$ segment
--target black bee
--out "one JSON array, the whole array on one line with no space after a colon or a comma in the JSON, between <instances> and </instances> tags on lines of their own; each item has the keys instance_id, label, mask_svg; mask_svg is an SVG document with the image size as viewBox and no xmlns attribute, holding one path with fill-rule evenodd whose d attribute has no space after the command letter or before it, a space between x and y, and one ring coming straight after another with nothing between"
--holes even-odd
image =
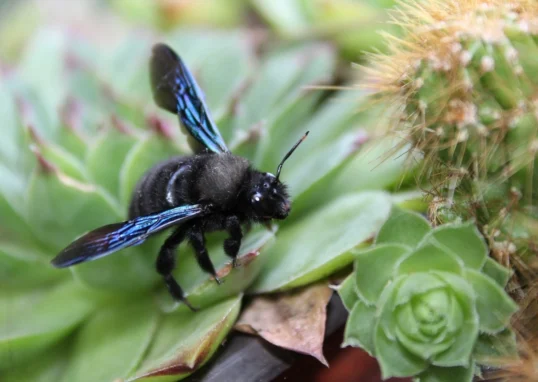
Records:
<instances>
[{"instance_id":1,"label":"black bee","mask_svg":"<svg viewBox=\"0 0 538 382\"><path fill-rule=\"evenodd\" d=\"M52 261L53 266L61 268L96 259L130 246L141 244L150 236L170 227L175 227L160 249L156 263L157 272L161 274L171 295L194 310L185 297L182 289L172 275L176 262L175 250L183 240L187 239L194 250L200 267L211 275L220 283L208 254L205 243L205 233L220 230L228 231L229 236L224 242L225 253L230 256L234 267L243 236L241 224L255 222L267 223L272 219L285 219L290 211L290 202L286 187L279 179L283 163L306 137L308 132L292 148L285 156L277 169L276 175L254 169L248 160L230 153L208 111L203 94L192 75L178 55L169 47L163 44L156 44L150 61L151 81L154 99L158 106L173 113L177 113L182 124L203 150L192 156L174 157L153 167L144 175L135 188L129 210L129 220L100 227L80 237L57 255Z\"/></svg>"}]
</instances>

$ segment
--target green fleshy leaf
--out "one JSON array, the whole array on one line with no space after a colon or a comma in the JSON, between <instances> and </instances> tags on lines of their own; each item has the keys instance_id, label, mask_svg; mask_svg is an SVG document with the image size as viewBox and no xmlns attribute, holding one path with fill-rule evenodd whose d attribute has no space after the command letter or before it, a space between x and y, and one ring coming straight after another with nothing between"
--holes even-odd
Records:
<instances>
[{"instance_id":1,"label":"green fleshy leaf","mask_svg":"<svg viewBox=\"0 0 538 382\"><path fill-rule=\"evenodd\" d=\"M63 377L63 381L67 382L74 381L80 382L103 381L112 381L125 378L135 371L146 352L150 344L157 326L159 315L157 309L150 300L142 298L133 301L116 303L100 308L84 325L77 334L74 347L70 352L70 361Z\"/></svg>"},{"instance_id":2,"label":"green fleshy leaf","mask_svg":"<svg viewBox=\"0 0 538 382\"><path fill-rule=\"evenodd\" d=\"M247 131L280 110L302 94L301 86L326 80L331 71L332 59L331 51L327 46L318 44L303 45L302 47L274 53L268 56L262 66L258 69L256 81L246 91L239 104L239 111L234 128L237 132L242 131Z\"/></svg>"},{"instance_id":3,"label":"green fleshy leaf","mask_svg":"<svg viewBox=\"0 0 538 382\"><path fill-rule=\"evenodd\" d=\"M377 139L360 145L360 149L335 169L315 183L294 201L294 213L308 210L313 205L322 205L332 200L344 195L370 190L380 190L399 185L410 167L405 164L405 153L410 148L405 148L386 158L388 152L394 152L394 146L402 143L389 139ZM368 136L363 132L357 132L353 140L360 141ZM359 126L365 123L361 120Z\"/></svg>"},{"instance_id":4,"label":"green fleshy leaf","mask_svg":"<svg viewBox=\"0 0 538 382\"><path fill-rule=\"evenodd\" d=\"M348 312L350 312L355 304L359 299L355 289L356 287L354 274L351 274L339 285L336 288L337 291L344 305Z\"/></svg>"},{"instance_id":5,"label":"green fleshy leaf","mask_svg":"<svg viewBox=\"0 0 538 382\"><path fill-rule=\"evenodd\" d=\"M291 162L286 169L286 180L293 198L293 213L289 218L295 220L302 218L305 212L310 210L312 205L318 202L311 199L310 192L316 189L319 183L324 183L326 177L330 177L333 172L336 171L350 159L356 150L354 142L354 137L351 133L318 148L312 147L307 138L301 146L301 152L311 152L296 162Z\"/></svg>"},{"instance_id":6,"label":"green fleshy leaf","mask_svg":"<svg viewBox=\"0 0 538 382\"><path fill-rule=\"evenodd\" d=\"M0 114L2 117L2 143L0 146L0 162L9 167L16 167L21 155L20 144L22 128L19 123L16 117L17 110L14 98L9 92L7 84L4 83L4 79L0 75Z\"/></svg>"},{"instance_id":7,"label":"green fleshy leaf","mask_svg":"<svg viewBox=\"0 0 538 382\"><path fill-rule=\"evenodd\" d=\"M454 256L451 252L446 250L439 246L432 244L423 244L417 249L404 259L400 263L396 269L396 274L411 274L423 272L427 272L436 270L450 272L457 274L462 274L463 268L461 262L458 257Z\"/></svg>"},{"instance_id":8,"label":"green fleshy leaf","mask_svg":"<svg viewBox=\"0 0 538 382\"><path fill-rule=\"evenodd\" d=\"M406 377L418 374L427 368L427 361L416 356L407 351L398 341L389 340L382 328L379 324L375 327L374 342L375 354L380 366L383 380L392 377Z\"/></svg>"},{"instance_id":9,"label":"green fleshy leaf","mask_svg":"<svg viewBox=\"0 0 538 382\"><path fill-rule=\"evenodd\" d=\"M77 157L61 147L53 144L44 144L39 147L40 154L49 162L60 171L67 176L78 181L87 181L88 179L85 168L81 162Z\"/></svg>"},{"instance_id":10,"label":"green fleshy leaf","mask_svg":"<svg viewBox=\"0 0 538 382\"><path fill-rule=\"evenodd\" d=\"M28 193L28 221L32 222L33 232L44 242L49 243L58 251L83 232L109 223L117 220L119 215L113 202L99 189L89 184L79 182L57 171L44 169L36 169L30 181Z\"/></svg>"},{"instance_id":11,"label":"green fleshy leaf","mask_svg":"<svg viewBox=\"0 0 538 382\"><path fill-rule=\"evenodd\" d=\"M450 312L447 317L447 321L446 325L447 329L447 332L451 334L459 331L461 326L464 322L464 314L459 303L458 299L455 295L451 295L451 300L450 304L451 308Z\"/></svg>"},{"instance_id":12,"label":"green fleshy leaf","mask_svg":"<svg viewBox=\"0 0 538 382\"><path fill-rule=\"evenodd\" d=\"M68 275L57 270L50 266L48 256L39 250L28 245L23 245L20 243L14 243L0 242L0 290L5 290L9 288L15 288L21 290L29 289L49 284L55 281Z\"/></svg>"},{"instance_id":13,"label":"green fleshy leaf","mask_svg":"<svg viewBox=\"0 0 538 382\"><path fill-rule=\"evenodd\" d=\"M412 304L407 304L398 308L395 313L397 317L396 323L397 329L407 336L411 340L421 343L431 343L433 344L443 340L446 336L446 320L439 320L438 322L430 323L419 322L415 317L413 310Z\"/></svg>"},{"instance_id":14,"label":"green fleshy leaf","mask_svg":"<svg viewBox=\"0 0 538 382\"><path fill-rule=\"evenodd\" d=\"M472 286L476 294L477 298L476 305L480 321L480 331L490 334L494 334L503 330L509 323L510 316L518 310L518 306L500 286L492 279L484 275L477 271L471 270L466 270L465 273L466 278Z\"/></svg>"},{"instance_id":15,"label":"green fleshy leaf","mask_svg":"<svg viewBox=\"0 0 538 382\"><path fill-rule=\"evenodd\" d=\"M49 347L46 351L31 360L31 367L27 364L22 364L18 366L10 367L7 371L2 373L2 382L43 382L60 381L68 362L69 352L69 348L66 343L68 341L63 341L58 345Z\"/></svg>"},{"instance_id":16,"label":"green fleshy leaf","mask_svg":"<svg viewBox=\"0 0 538 382\"><path fill-rule=\"evenodd\" d=\"M124 133L114 129L109 129L100 135L90 146L86 158L86 164L90 178L95 183L100 185L114 196L119 197L119 175L123 164L128 152L136 144L137 138L131 134Z\"/></svg>"},{"instance_id":17,"label":"green fleshy leaf","mask_svg":"<svg viewBox=\"0 0 538 382\"><path fill-rule=\"evenodd\" d=\"M494 280L499 285L504 288L506 285L511 275L510 269L507 268L500 264L492 258L488 257L481 271L487 276Z\"/></svg>"},{"instance_id":18,"label":"green fleshy leaf","mask_svg":"<svg viewBox=\"0 0 538 382\"><path fill-rule=\"evenodd\" d=\"M153 134L151 134L131 148L124 160L120 173L120 181L119 186L120 194L120 198L122 205L127 206L131 199L132 194L136 185L140 180L146 171L159 162L180 154L177 148L173 146L171 142L163 137Z\"/></svg>"},{"instance_id":19,"label":"green fleshy leaf","mask_svg":"<svg viewBox=\"0 0 538 382\"><path fill-rule=\"evenodd\" d=\"M301 146L301 150L294 154L299 156L302 151L303 156L295 161L286 162L286 172L285 176L287 185L289 186L292 197L298 196L298 198L316 183L332 172L348 159L356 149L351 135L346 135L319 148L312 147L307 138ZM300 205L303 203L309 203L306 199L298 202L299 215L302 209L306 208L310 209L312 205ZM298 141L298 137L289 142ZM283 144L284 147L288 148L289 144ZM272 166L268 168L276 168L276 166ZM295 212L295 201L294 203L294 214ZM290 218L295 217L293 214Z\"/></svg>"},{"instance_id":20,"label":"green fleshy leaf","mask_svg":"<svg viewBox=\"0 0 538 382\"><path fill-rule=\"evenodd\" d=\"M468 367L470 363L472 350L478 336L479 320L475 305L475 297L470 284L462 278L452 273L436 271L431 273L444 282L454 295L463 316L462 324L459 327L459 331L455 332L453 336L455 341L449 350L433 357L431 363L437 366L448 367L455 367L457 366ZM451 325L449 321L448 325Z\"/></svg>"},{"instance_id":21,"label":"green fleshy leaf","mask_svg":"<svg viewBox=\"0 0 538 382\"><path fill-rule=\"evenodd\" d=\"M408 351L421 359L428 359L433 356L447 350L451 347L455 340L454 338L445 338L445 340L441 342L420 342L408 336L398 327L396 329L396 336L398 340L400 345Z\"/></svg>"},{"instance_id":22,"label":"green fleshy leaf","mask_svg":"<svg viewBox=\"0 0 538 382\"><path fill-rule=\"evenodd\" d=\"M148 60L151 54L151 43L148 36L140 35L128 35L119 44L115 44L115 49L110 50L108 54L103 54L97 62L99 77L106 83L110 85L115 97L130 101L129 112L134 113L138 112L132 106L133 103L138 102L142 104L150 104L151 98L151 93L148 68L147 66Z\"/></svg>"},{"instance_id":23,"label":"green fleshy leaf","mask_svg":"<svg viewBox=\"0 0 538 382\"><path fill-rule=\"evenodd\" d=\"M377 309L376 314L378 318L378 322L382 327L385 332L385 334L391 341L396 339L395 329L397 325L397 319L395 312L398 308L396 305L397 292L408 276L400 276L396 278L384 288L376 304Z\"/></svg>"},{"instance_id":24,"label":"green fleshy leaf","mask_svg":"<svg viewBox=\"0 0 538 382\"><path fill-rule=\"evenodd\" d=\"M274 28L280 33L287 37L298 36L310 27L312 20L312 18L310 14L304 10L304 5L298 1L285 1L279 0L275 1L259 0L253 0L252 4L256 9L268 22Z\"/></svg>"},{"instance_id":25,"label":"green fleshy leaf","mask_svg":"<svg viewBox=\"0 0 538 382\"><path fill-rule=\"evenodd\" d=\"M436 276L426 272L419 273L415 273L410 275L399 275L403 280L396 293L396 300L394 301L396 305L403 305L409 303L414 296L421 295L432 290L445 288L446 284Z\"/></svg>"},{"instance_id":26,"label":"green fleshy leaf","mask_svg":"<svg viewBox=\"0 0 538 382\"><path fill-rule=\"evenodd\" d=\"M129 377L128 381L140 380L145 381L176 381L185 377L193 372L205 363L217 349L237 318L241 304L241 295L195 313L188 311L179 312L165 316L161 322L155 334L148 352L145 356L137 371Z\"/></svg>"},{"instance_id":27,"label":"green fleshy leaf","mask_svg":"<svg viewBox=\"0 0 538 382\"><path fill-rule=\"evenodd\" d=\"M376 239L376 244L386 243L393 244L399 244L414 248L431 229L431 228L427 220L422 216L414 212L404 210L394 207L389 218L380 231Z\"/></svg>"},{"instance_id":28,"label":"green fleshy leaf","mask_svg":"<svg viewBox=\"0 0 538 382\"><path fill-rule=\"evenodd\" d=\"M322 96L322 92L315 91L304 94L304 87L322 83L327 81L334 70L334 56L330 47L322 45L313 45L308 49L298 52L298 56L310 56L313 61L304 66L304 70L293 82L284 96L289 99L289 104L283 107L277 106L273 113L267 119L264 127L268 133L259 143L257 157L254 164L263 167L276 168L284 155L288 152L290 146L296 141L307 131L303 121L313 118L314 106ZM311 153L316 152L305 148L301 149ZM333 139L337 137L337 132L334 133Z\"/></svg>"},{"instance_id":29,"label":"green fleshy leaf","mask_svg":"<svg viewBox=\"0 0 538 382\"><path fill-rule=\"evenodd\" d=\"M85 319L95 307L95 303L85 291L74 282L70 281L52 288L35 290L28 292L3 291L0 295L0 309L3 313L0 317L0 370L13 367L22 363L44 350L65 336Z\"/></svg>"},{"instance_id":30,"label":"green fleshy leaf","mask_svg":"<svg viewBox=\"0 0 538 382\"><path fill-rule=\"evenodd\" d=\"M358 292L362 299L369 305L374 304L378 299L383 289L394 275L396 263L409 253L410 249L406 246L393 244L394 245L387 244L385 245L377 245L371 248L357 253L355 264L355 284Z\"/></svg>"},{"instance_id":31,"label":"green fleshy leaf","mask_svg":"<svg viewBox=\"0 0 538 382\"><path fill-rule=\"evenodd\" d=\"M376 307L368 306L358 299L351 311L346 324L344 336L344 342L342 346L348 346L359 347L366 351L371 355L375 356L374 345L374 332Z\"/></svg>"},{"instance_id":32,"label":"green fleshy leaf","mask_svg":"<svg viewBox=\"0 0 538 382\"><path fill-rule=\"evenodd\" d=\"M473 223L467 223L458 225L444 225L437 228L430 232L424 239L424 243L435 242L443 248L450 251L461 259L465 265L465 267L478 270L483 266L487 258L488 250L484 240Z\"/></svg>"},{"instance_id":33,"label":"green fleshy leaf","mask_svg":"<svg viewBox=\"0 0 538 382\"><path fill-rule=\"evenodd\" d=\"M473 363L470 367L440 367L430 366L413 381L420 382L452 382L456 381L461 382L472 382L475 368Z\"/></svg>"},{"instance_id":34,"label":"green fleshy leaf","mask_svg":"<svg viewBox=\"0 0 538 382\"><path fill-rule=\"evenodd\" d=\"M516 338L515 334L511 329L506 329L501 332L494 335L484 334L480 334L476 343L473 354L478 364L487 366L500 367L507 362L507 358L511 357L515 360L518 356Z\"/></svg>"},{"instance_id":35,"label":"green fleshy leaf","mask_svg":"<svg viewBox=\"0 0 538 382\"><path fill-rule=\"evenodd\" d=\"M351 249L373 236L388 216L390 209L390 198L384 192L365 192L341 198L290 226L278 237L275 245L268 251L266 264L262 272L250 291L256 293L287 289L306 284L324 277L341 268L352 261Z\"/></svg>"},{"instance_id":36,"label":"green fleshy leaf","mask_svg":"<svg viewBox=\"0 0 538 382\"><path fill-rule=\"evenodd\" d=\"M58 111L64 100L66 93L65 81L63 81L65 73L64 60L58 59L60 57L64 57L67 51L67 45L68 39L66 34L57 29L43 29L36 33L29 45L25 53L21 63L21 75L26 84L30 85L37 99L43 104L46 114L41 116L39 130L41 134L47 138L54 138L60 125L57 111Z\"/></svg>"}]
</instances>

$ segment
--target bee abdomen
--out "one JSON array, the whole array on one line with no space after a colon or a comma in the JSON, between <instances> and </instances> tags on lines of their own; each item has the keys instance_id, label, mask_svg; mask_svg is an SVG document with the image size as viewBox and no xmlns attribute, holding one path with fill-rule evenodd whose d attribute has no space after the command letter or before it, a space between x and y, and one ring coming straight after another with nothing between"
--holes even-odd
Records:
<instances>
[{"instance_id":1,"label":"bee abdomen","mask_svg":"<svg viewBox=\"0 0 538 382\"><path fill-rule=\"evenodd\" d=\"M181 200L178 200L178 196L174 194L175 190L173 184L180 179L186 167L188 167L189 157L175 157L166 161L159 163L147 171L137 184L133 192L129 210L129 219L136 217L142 216L166 210L181 204Z\"/></svg>"}]
</instances>

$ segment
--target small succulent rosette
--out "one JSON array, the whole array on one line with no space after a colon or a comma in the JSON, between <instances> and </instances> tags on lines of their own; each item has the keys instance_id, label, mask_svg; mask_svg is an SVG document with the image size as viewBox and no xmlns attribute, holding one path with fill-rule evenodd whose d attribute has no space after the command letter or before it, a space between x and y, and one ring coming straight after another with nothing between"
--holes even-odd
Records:
<instances>
[{"instance_id":1,"label":"small succulent rosette","mask_svg":"<svg viewBox=\"0 0 538 382\"><path fill-rule=\"evenodd\" d=\"M356 254L355 271L339 288L339 292L350 314L345 331L345 345L361 347L376 358L380 365L383 378L396 377L413 377L418 381L472 381L473 375L481 373L478 365L492 365L501 357L513 356L516 351L514 334L508 327L511 315L517 310L517 305L503 289L509 277L509 271L488 257L487 246L475 226L470 223L439 226L433 229L421 215L396 209L379 232L375 245Z\"/></svg>"}]
</instances>

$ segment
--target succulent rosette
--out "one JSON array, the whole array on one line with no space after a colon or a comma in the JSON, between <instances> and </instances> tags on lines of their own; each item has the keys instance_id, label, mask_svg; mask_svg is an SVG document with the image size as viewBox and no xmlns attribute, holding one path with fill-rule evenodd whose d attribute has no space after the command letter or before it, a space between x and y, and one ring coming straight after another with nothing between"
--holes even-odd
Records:
<instances>
[{"instance_id":1,"label":"succulent rosette","mask_svg":"<svg viewBox=\"0 0 538 382\"><path fill-rule=\"evenodd\" d=\"M378 359L384 377L413 377L418 381L471 381L474 375L480 372L478 365L494 365L499 356L513 355L515 351L515 338L509 327L509 319L518 307L503 289L508 279L509 271L488 257L488 250L483 238L472 224L445 225L432 229L424 218L412 212L395 209L380 231L372 248L356 252L355 271L338 289L350 314L345 333L345 345L361 347Z\"/></svg>"},{"instance_id":2,"label":"succulent rosette","mask_svg":"<svg viewBox=\"0 0 538 382\"><path fill-rule=\"evenodd\" d=\"M2 119L0 153L0 373L2 381L51 381L176 380L186 377L208 361L232 327L240 311L244 295L286 290L319 280L353 262L352 249L370 239L388 217L394 198L384 190L401 181L404 166L400 157L377 165L375 161L392 143L373 139L367 127L372 115L357 112L357 104L339 95L327 97L325 92L304 89L329 81L335 65L335 52L329 45L314 43L274 47L257 56L256 47L244 32L179 31L161 38L180 53L204 91L208 105L230 150L251 160L255 167L273 172L290 145L309 129L310 136L283 168L282 178L289 186L293 201L293 213L277 228L253 227L245 237L235 270L222 249L222 238L218 233L208 237L208 250L223 284L219 286L198 267L190 248L180 247L176 275L191 303L201 309L195 313L172 301L155 270L155 258L165 236L158 235L142 245L66 270L53 269L49 261L75 238L99 226L125 220L132 189L145 171L155 164L174 155L191 155L185 137L180 133L177 118L157 109L150 94L148 64L153 40L134 33L118 44L97 47L78 37L56 29L42 29L31 39L18 63L2 71L0 78L0 115Z\"/></svg>"}]
</instances>

